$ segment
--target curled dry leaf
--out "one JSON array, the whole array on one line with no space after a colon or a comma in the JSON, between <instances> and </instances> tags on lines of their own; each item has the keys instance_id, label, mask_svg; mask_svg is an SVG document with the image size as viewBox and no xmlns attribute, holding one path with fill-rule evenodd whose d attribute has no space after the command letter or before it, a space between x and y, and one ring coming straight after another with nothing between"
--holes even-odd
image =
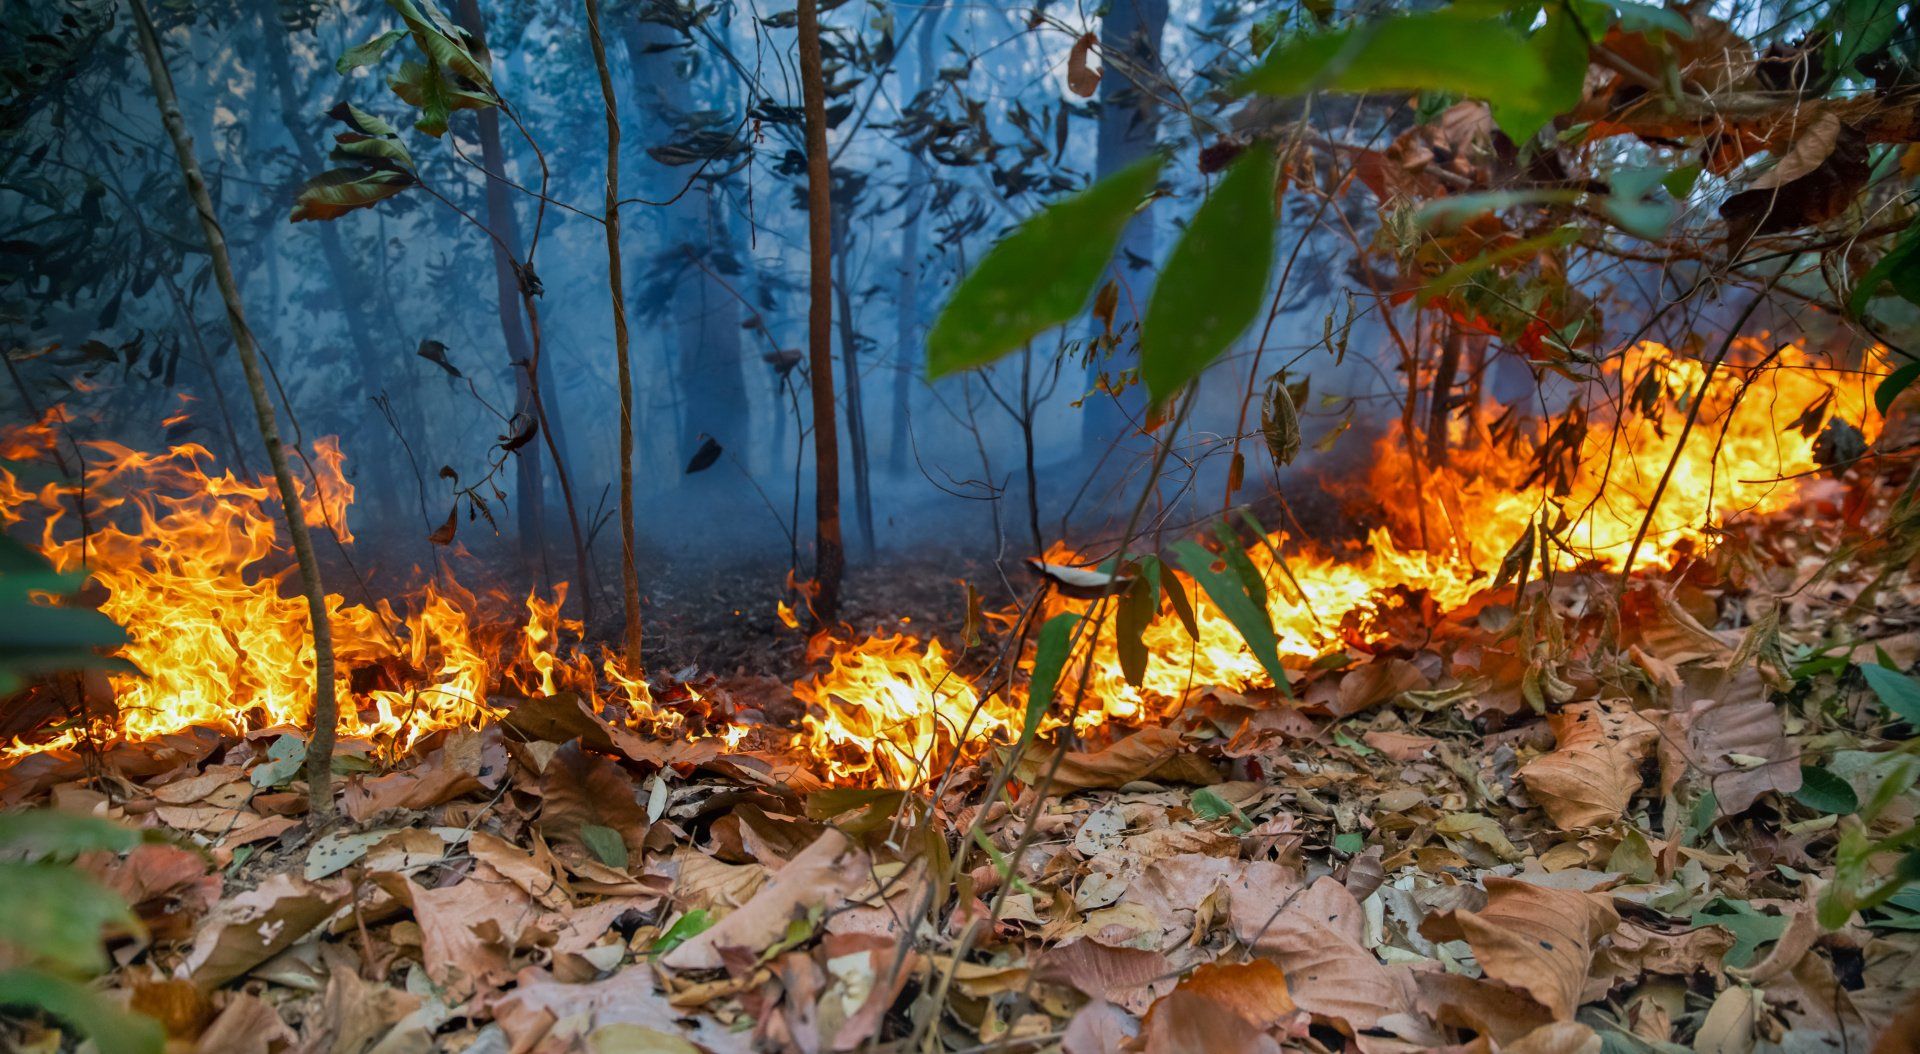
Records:
<instances>
[{"instance_id":1,"label":"curled dry leaf","mask_svg":"<svg viewBox=\"0 0 1920 1054\"><path fill-rule=\"evenodd\" d=\"M829 828L808 848L786 864L773 879L741 907L665 955L661 964L675 970L716 969L723 965L722 948L744 948L758 954L785 934L789 921L810 910L830 905L860 886L868 877L867 855L839 831Z\"/></svg>"},{"instance_id":2,"label":"curled dry leaf","mask_svg":"<svg viewBox=\"0 0 1920 1054\"><path fill-rule=\"evenodd\" d=\"M1102 76L1102 70L1092 67L1088 61L1099 39L1095 33L1088 32L1078 38L1072 48L1068 59L1067 82L1069 89L1075 94L1083 98L1091 97L1096 91Z\"/></svg>"},{"instance_id":3,"label":"curled dry leaf","mask_svg":"<svg viewBox=\"0 0 1920 1054\"><path fill-rule=\"evenodd\" d=\"M1134 948L1111 947L1086 938L1048 950L1041 955L1034 968L1034 977L1043 982L1066 985L1094 999L1114 1003L1138 1014L1152 1004L1156 995L1173 987L1174 970L1170 961L1161 953Z\"/></svg>"},{"instance_id":4,"label":"curled dry leaf","mask_svg":"<svg viewBox=\"0 0 1920 1054\"><path fill-rule=\"evenodd\" d=\"M1547 717L1558 745L1554 751L1534 759L1520 769L1518 775L1532 798L1540 804L1561 830L1607 824L1619 819L1641 785L1638 763L1650 754L1658 734L1654 726L1631 709L1627 699L1577 703Z\"/></svg>"},{"instance_id":5,"label":"curled dry leaf","mask_svg":"<svg viewBox=\"0 0 1920 1054\"><path fill-rule=\"evenodd\" d=\"M277 873L252 890L227 899L215 907L197 933L193 945L178 968L177 975L191 980L205 990L212 990L232 981L313 931L347 899L347 886L336 882L312 882L290 875Z\"/></svg>"},{"instance_id":6,"label":"curled dry leaf","mask_svg":"<svg viewBox=\"0 0 1920 1054\"><path fill-rule=\"evenodd\" d=\"M1057 795L1090 788L1111 788L1142 780L1209 785L1221 782L1218 770L1192 752L1192 745L1184 743L1179 731L1157 725L1128 735L1101 750L1089 753L1069 752L1055 770L1049 791ZM1052 759L1039 751L1030 751L1021 759L1016 773L1023 782L1036 785L1052 766Z\"/></svg>"},{"instance_id":7,"label":"curled dry leaf","mask_svg":"<svg viewBox=\"0 0 1920 1054\"><path fill-rule=\"evenodd\" d=\"M1329 877L1320 879L1283 908L1271 923L1238 934L1260 955L1275 961L1285 976L1293 1002L1300 1008L1356 1032L1379 1027L1383 1018L1406 1014L1413 1009L1411 982L1405 971L1392 969L1379 961L1364 945L1365 911L1341 883ZM1235 931L1242 931L1242 917L1235 911Z\"/></svg>"},{"instance_id":8,"label":"curled dry leaf","mask_svg":"<svg viewBox=\"0 0 1920 1054\"><path fill-rule=\"evenodd\" d=\"M1731 815L1743 812L1768 791L1788 794L1800 787L1799 747L1787 738L1778 707L1763 699L1744 700L1730 697L1692 700L1664 717L1660 751L1665 782L1688 778L1703 781L1716 795L1721 812Z\"/></svg>"},{"instance_id":9,"label":"curled dry leaf","mask_svg":"<svg viewBox=\"0 0 1920 1054\"><path fill-rule=\"evenodd\" d=\"M1527 992L1558 1020L1570 1020L1581 999L1599 939L1614 930L1620 921L1608 898L1601 895L1541 887L1513 879L1490 876L1483 881L1490 899L1485 908L1477 912L1458 909L1433 915L1422 924L1420 933L1432 940L1466 939L1486 976Z\"/></svg>"}]
</instances>

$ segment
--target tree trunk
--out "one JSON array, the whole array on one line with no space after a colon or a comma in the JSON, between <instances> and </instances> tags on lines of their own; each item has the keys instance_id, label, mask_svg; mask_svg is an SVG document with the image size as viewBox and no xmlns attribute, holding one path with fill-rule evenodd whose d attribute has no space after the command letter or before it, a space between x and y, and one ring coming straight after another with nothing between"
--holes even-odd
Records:
<instances>
[{"instance_id":1,"label":"tree trunk","mask_svg":"<svg viewBox=\"0 0 1920 1054\"><path fill-rule=\"evenodd\" d=\"M1105 178L1146 156L1155 146L1159 119L1153 94L1135 83L1158 75L1163 32L1168 13L1168 0L1114 0L1102 20L1100 47L1104 72L1099 85L1096 178ZM1146 303L1146 269L1154 254L1154 234L1150 216L1142 215L1128 225L1106 277L1121 284L1114 329L1137 323ZM1125 437L1131 430L1129 410L1135 418L1145 409L1135 390L1129 388L1124 403L1101 393L1086 400L1083 412L1083 444L1090 448L1104 447ZM1089 386L1104 372L1115 374L1125 363L1101 362L1097 357L1089 362Z\"/></svg>"},{"instance_id":2,"label":"tree trunk","mask_svg":"<svg viewBox=\"0 0 1920 1054\"><path fill-rule=\"evenodd\" d=\"M798 30L808 169L809 299L808 351L815 454L816 581L819 588L812 607L820 622L832 622L838 614L845 558L839 511L839 462L832 354L831 261L831 176L828 155L823 62L817 0L798 0Z\"/></svg>"},{"instance_id":3,"label":"tree trunk","mask_svg":"<svg viewBox=\"0 0 1920 1054\"><path fill-rule=\"evenodd\" d=\"M921 369L920 254L924 206L931 181L931 171L920 151L915 151L910 155L907 192L902 206L907 216L902 237L898 280L895 297L896 314L895 359L890 426L889 468L896 473L906 471L911 463L908 431L912 386ZM934 60L933 43L946 8L946 0L933 0L921 12L922 21L916 32L916 65L911 98L918 98L931 81Z\"/></svg>"},{"instance_id":4,"label":"tree trunk","mask_svg":"<svg viewBox=\"0 0 1920 1054\"><path fill-rule=\"evenodd\" d=\"M262 441L273 469L307 601L315 654L315 690L311 731L305 761L305 773L309 784L310 814L317 825L332 817L331 765L338 715L334 689L334 660L325 591L307 527L302 500L279 435L276 413L270 399L255 340L248 324L221 226L214 212L205 179L194 152L145 0L129 0L137 35L161 118L175 149L180 170L196 210L252 400Z\"/></svg>"},{"instance_id":5,"label":"tree trunk","mask_svg":"<svg viewBox=\"0 0 1920 1054\"><path fill-rule=\"evenodd\" d=\"M606 129L605 231L620 401L619 473L621 506L619 512L622 547L622 596L624 615L624 637L628 675L637 677L642 669L642 632L636 552L635 501L633 471L634 443L633 393L620 240L619 207L619 151L621 136L616 95L609 70L601 28L598 0L585 0L589 34L604 103Z\"/></svg>"},{"instance_id":6,"label":"tree trunk","mask_svg":"<svg viewBox=\"0 0 1920 1054\"><path fill-rule=\"evenodd\" d=\"M500 178L487 178L485 190L486 222L496 239L493 246L497 309L507 354L507 363L515 384L514 415L531 421L538 416L533 405L533 381L528 369L534 357L525 326L515 262L521 250L519 229L511 198L512 189ZM529 576L536 580L544 574L545 552L544 472L537 445L529 444L516 451L517 522L521 559ZM487 108L477 112L483 166L487 172L504 178L506 167L497 109ZM485 40L484 20L476 0L459 0L457 21L478 40Z\"/></svg>"},{"instance_id":7,"label":"tree trunk","mask_svg":"<svg viewBox=\"0 0 1920 1054\"><path fill-rule=\"evenodd\" d=\"M313 224L327 273L336 291L351 348L364 382L378 392L388 392L387 371L375 345L370 320L359 295L362 284L358 268L354 266L339 229L330 223ZM280 116L305 177L316 176L329 166L314 142L314 129L301 117L302 102L290 63L291 36L275 23L271 4L261 4L259 10L264 61L280 105ZM397 514L397 505L390 488L373 488L380 519L385 520ZM416 394L411 385L402 385L397 395L408 416L417 421L423 419ZM377 448L366 452L370 461L378 463L398 454L396 442L374 438ZM384 435L378 430L368 430L370 436Z\"/></svg>"},{"instance_id":8,"label":"tree trunk","mask_svg":"<svg viewBox=\"0 0 1920 1054\"><path fill-rule=\"evenodd\" d=\"M864 409L857 351L858 333L854 320L850 287L848 239L849 209L841 209L834 214L832 254L836 275L834 284L838 301L842 367L845 377L848 440L850 448L857 522L860 532L863 557L872 558L875 544L869 468L869 450L866 438Z\"/></svg>"}]
</instances>

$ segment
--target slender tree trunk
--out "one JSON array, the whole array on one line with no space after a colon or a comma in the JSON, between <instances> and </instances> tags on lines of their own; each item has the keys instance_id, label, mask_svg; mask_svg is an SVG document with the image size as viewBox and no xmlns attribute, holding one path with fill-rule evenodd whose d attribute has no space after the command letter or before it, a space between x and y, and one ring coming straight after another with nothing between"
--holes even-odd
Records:
<instances>
[{"instance_id":1,"label":"slender tree trunk","mask_svg":"<svg viewBox=\"0 0 1920 1054\"><path fill-rule=\"evenodd\" d=\"M1109 176L1145 156L1155 147L1159 118L1155 95L1142 85L1158 75L1163 34L1170 0L1112 0L1102 19L1100 44L1104 71L1098 90L1099 113L1097 135L1096 178ZM1139 321L1136 312L1145 308L1150 282L1145 278L1154 253L1154 232L1150 215L1141 215L1128 225L1106 277L1121 284L1115 328ZM1127 437L1131 428L1129 417L1139 417L1146 408L1136 389L1129 389L1121 402L1103 393L1087 399L1082 413L1083 445L1095 450ZM1089 361L1089 385L1102 373L1116 374L1123 365L1095 358Z\"/></svg>"},{"instance_id":2,"label":"slender tree trunk","mask_svg":"<svg viewBox=\"0 0 1920 1054\"><path fill-rule=\"evenodd\" d=\"M515 261L520 251L519 229L509 188L502 177L485 180L486 224L498 240L493 245L497 310L515 390L514 415L530 421L539 418L533 404L534 380L529 373L534 356L525 325ZM530 443L516 451L517 524L521 559L530 577L539 578L544 570L545 552L544 470L538 448ZM505 177L506 165L497 109L487 107L477 113L483 167L495 176ZM484 42L484 20L476 0L459 0L457 17L463 29Z\"/></svg>"},{"instance_id":3,"label":"slender tree trunk","mask_svg":"<svg viewBox=\"0 0 1920 1054\"><path fill-rule=\"evenodd\" d=\"M845 559L839 509L839 459L832 356L831 181L827 143L824 73L817 0L798 0L798 30L808 169L808 220L810 253L808 350L815 454L816 580L819 587L813 609L822 622L837 619Z\"/></svg>"},{"instance_id":4,"label":"slender tree trunk","mask_svg":"<svg viewBox=\"0 0 1920 1054\"><path fill-rule=\"evenodd\" d=\"M913 380L920 374L921 346L919 289L922 222L931 172L919 150L910 156L907 194L903 206L906 212L895 298L896 313L895 364L890 421L889 468L896 473L906 471L910 462L908 427ZM946 0L934 0L922 12L922 22L916 33L916 67L911 98L917 98L930 83L933 63L933 42L946 8Z\"/></svg>"},{"instance_id":5,"label":"slender tree trunk","mask_svg":"<svg viewBox=\"0 0 1920 1054\"><path fill-rule=\"evenodd\" d=\"M622 590L626 660L630 676L641 672L642 631L636 551L635 501L633 468L634 452L633 392L620 241L619 202L619 152L621 135L616 96L607 61L601 26L598 0L585 0L590 39L602 93L607 131L604 224L608 257L608 273L616 350L620 408L619 467L621 506L619 512L622 547Z\"/></svg>"},{"instance_id":6,"label":"slender tree trunk","mask_svg":"<svg viewBox=\"0 0 1920 1054\"><path fill-rule=\"evenodd\" d=\"M315 656L315 680L312 728L304 764L309 786L310 812L316 824L332 818L331 766L338 716L334 688L334 661L325 592L309 535L300 494L283 447L254 337L247 321L221 225L214 211L205 179L195 155L145 0L129 0L136 32L163 122L175 149L181 173L198 215L216 282L223 299L256 414L260 434L274 472L308 605Z\"/></svg>"},{"instance_id":7,"label":"slender tree trunk","mask_svg":"<svg viewBox=\"0 0 1920 1054\"><path fill-rule=\"evenodd\" d=\"M376 345L371 322L360 295L363 285L360 270L355 266L339 230L333 223L311 224L346 327L348 341L363 383L378 393L389 391L388 372ZM290 62L291 36L272 16L273 5L265 2L258 7L265 67L279 101L281 120L305 175L316 175L326 168L326 159L315 145L312 125L302 119L302 102ZM368 445L374 449L361 451L376 463L397 454L397 445L382 438L379 430L368 430ZM398 512L397 500L391 488L373 488L378 518L390 521ZM411 385L402 385L393 394L413 421L423 419L417 394Z\"/></svg>"},{"instance_id":8,"label":"slender tree trunk","mask_svg":"<svg viewBox=\"0 0 1920 1054\"><path fill-rule=\"evenodd\" d=\"M1429 465L1435 468L1445 467L1448 459L1448 422L1454 405L1453 392L1466 337L1460 327L1450 321L1444 324L1444 340L1429 395L1429 414L1426 439L1426 458Z\"/></svg>"},{"instance_id":9,"label":"slender tree trunk","mask_svg":"<svg viewBox=\"0 0 1920 1054\"><path fill-rule=\"evenodd\" d=\"M848 245L849 209L842 209L835 214L833 228L835 236L831 249L836 274L835 287L838 303L842 369L845 375L848 439L851 455L857 523L859 529L863 556L871 558L874 552L875 537L870 484L870 459L865 427L865 416L857 348L858 337L852 307Z\"/></svg>"}]
</instances>

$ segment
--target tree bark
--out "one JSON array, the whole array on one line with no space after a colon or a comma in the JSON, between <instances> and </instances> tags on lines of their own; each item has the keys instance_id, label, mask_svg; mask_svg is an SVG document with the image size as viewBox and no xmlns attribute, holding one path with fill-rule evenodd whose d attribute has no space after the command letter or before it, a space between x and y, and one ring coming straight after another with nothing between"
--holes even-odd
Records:
<instances>
[{"instance_id":1,"label":"tree bark","mask_svg":"<svg viewBox=\"0 0 1920 1054\"><path fill-rule=\"evenodd\" d=\"M1155 147L1159 118L1154 95L1139 84L1160 70L1161 43L1168 14L1168 0L1113 0L1102 20L1100 44L1104 73L1099 84L1096 178L1104 178L1146 156ZM1114 329L1139 321L1136 313L1146 305L1146 284L1133 276L1145 274L1145 265L1153 258L1155 238L1150 216L1142 215L1128 225L1106 277L1122 285ZM1126 437L1131 430L1130 418L1144 413L1144 404L1130 388L1124 400L1100 393L1085 401L1082 420L1084 446L1102 448ZM1088 363L1090 387L1102 372L1116 373L1120 365L1094 357Z\"/></svg>"},{"instance_id":2,"label":"tree bark","mask_svg":"<svg viewBox=\"0 0 1920 1054\"><path fill-rule=\"evenodd\" d=\"M302 500L279 435L276 412L270 400L257 346L248 324L224 236L213 206L144 0L129 0L136 32L162 120L177 155L179 168L198 215L216 282L222 296L256 414L259 431L273 469L307 601L315 654L315 682L312 724L304 768L309 785L310 814L317 825L332 818L331 767L338 715L334 689L334 662L325 591L307 527Z\"/></svg>"},{"instance_id":3,"label":"tree bark","mask_svg":"<svg viewBox=\"0 0 1920 1054\"><path fill-rule=\"evenodd\" d=\"M908 430L913 379L920 373L920 329L919 278L923 212L932 173L921 153L915 150L910 157L905 201L906 225L902 235L898 282L895 295L896 316L895 363L890 421L889 468L896 473L907 470L910 458ZM933 42L946 7L946 0L932 0L920 15L923 20L916 32L916 67L911 98L917 99L932 79Z\"/></svg>"},{"instance_id":4,"label":"tree bark","mask_svg":"<svg viewBox=\"0 0 1920 1054\"><path fill-rule=\"evenodd\" d=\"M850 222L846 208L834 215L832 252L836 276L834 284L838 303L842 369L845 375L848 438L853 476L855 509L863 556L870 559L874 553L875 536L870 483L870 452L866 437L864 405L857 347L858 335L854 320L850 284L848 240Z\"/></svg>"},{"instance_id":5,"label":"tree bark","mask_svg":"<svg viewBox=\"0 0 1920 1054\"><path fill-rule=\"evenodd\" d=\"M622 545L622 572L625 656L629 675L637 676L642 669L642 631L636 551L635 501L633 469L634 444L633 393L620 240L619 203L619 152L621 137L616 95L607 61L601 26L598 0L585 0L589 34L603 98L606 127L605 231L620 401L619 469L621 504L619 515Z\"/></svg>"},{"instance_id":6,"label":"tree bark","mask_svg":"<svg viewBox=\"0 0 1920 1054\"><path fill-rule=\"evenodd\" d=\"M808 170L808 221L810 258L808 349L815 456L816 595L812 608L820 622L832 622L838 614L845 557L839 510L839 459L832 359L831 178L827 144L824 73L817 0L798 0L798 30Z\"/></svg>"}]
</instances>

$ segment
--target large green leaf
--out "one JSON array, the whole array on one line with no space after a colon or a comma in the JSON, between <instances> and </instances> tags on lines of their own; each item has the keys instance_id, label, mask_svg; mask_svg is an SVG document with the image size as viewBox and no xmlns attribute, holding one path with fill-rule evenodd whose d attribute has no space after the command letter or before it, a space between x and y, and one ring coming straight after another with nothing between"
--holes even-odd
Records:
<instances>
[{"instance_id":1,"label":"large green leaf","mask_svg":"<svg viewBox=\"0 0 1920 1054\"><path fill-rule=\"evenodd\" d=\"M1864 663L1860 668L1863 676L1870 687L1889 711L1899 718L1916 727L1920 727L1920 681L1882 666Z\"/></svg>"},{"instance_id":2,"label":"large green leaf","mask_svg":"<svg viewBox=\"0 0 1920 1054\"><path fill-rule=\"evenodd\" d=\"M960 284L935 321L928 338L928 371L935 378L990 363L1052 327L1070 321L1086 306L1125 227L1158 179L1162 159L1156 156L1137 163L1043 209L992 248Z\"/></svg>"},{"instance_id":3,"label":"large green leaf","mask_svg":"<svg viewBox=\"0 0 1920 1054\"><path fill-rule=\"evenodd\" d=\"M452 112L460 110L480 110L496 105L492 95L463 89L454 83L438 63L404 62L398 73L389 78L389 87L399 98L421 111L414 127L425 134L436 137L445 135Z\"/></svg>"},{"instance_id":4,"label":"large green leaf","mask_svg":"<svg viewBox=\"0 0 1920 1054\"><path fill-rule=\"evenodd\" d=\"M1062 613L1053 617L1043 624L1039 632L1034 665L1030 679L1028 699L1023 726L1018 742L1022 746L1031 740L1037 730L1042 717L1052 705L1060 677L1071 649L1073 631L1080 617L1072 613Z\"/></svg>"},{"instance_id":5,"label":"large green leaf","mask_svg":"<svg viewBox=\"0 0 1920 1054\"><path fill-rule=\"evenodd\" d=\"M465 33L434 6L430 0L388 0L388 4L405 22L415 41L429 62L464 79L482 91L491 94L492 84L490 72L486 65L470 51L465 41Z\"/></svg>"},{"instance_id":6,"label":"large green leaf","mask_svg":"<svg viewBox=\"0 0 1920 1054\"><path fill-rule=\"evenodd\" d=\"M36 962L69 974L97 974L110 965L102 945L103 931L109 925L129 931L138 930L138 923L122 899L91 877L65 864L37 863L0 863L0 944L10 948L9 961Z\"/></svg>"},{"instance_id":7,"label":"large green leaf","mask_svg":"<svg viewBox=\"0 0 1920 1054\"><path fill-rule=\"evenodd\" d=\"M1172 550L1176 563L1205 590L1209 597L1240 633L1250 650L1283 694L1290 694L1290 682L1278 654L1277 641L1268 612L1253 600L1239 576L1224 568L1216 569L1213 565L1220 559L1193 540L1178 542Z\"/></svg>"},{"instance_id":8,"label":"large green leaf","mask_svg":"<svg viewBox=\"0 0 1920 1054\"><path fill-rule=\"evenodd\" d=\"M1143 325L1141 341L1141 375L1153 400L1159 404L1193 379L1237 338L1259 313L1267 290L1273 247L1274 154L1265 144L1257 143L1237 160L1198 211L1171 253L1153 293Z\"/></svg>"},{"instance_id":9,"label":"large green leaf","mask_svg":"<svg viewBox=\"0 0 1920 1054\"><path fill-rule=\"evenodd\" d=\"M360 67L377 62L394 43L408 35L407 31L395 29L387 31L361 44L350 48L337 59L335 66L337 74L345 75Z\"/></svg>"},{"instance_id":10,"label":"large green leaf","mask_svg":"<svg viewBox=\"0 0 1920 1054\"><path fill-rule=\"evenodd\" d=\"M1920 360L1913 360L1902 365L1883 378L1875 388L1874 399L1877 408L1883 416L1889 413L1895 400L1920 377Z\"/></svg>"},{"instance_id":11,"label":"large green leaf","mask_svg":"<svg viewBox=\"0 0 1920 1054\"><path fill-rule=\"evenodd\" d=\"M1550 8L1545 23L1528 38L1528 44L1546 74L1541 90L1531 95L1506 96L1493 104L1492 113L1497 124L1517 142L1523 142L1561 113L1571 110L1582 101L1588 64L1589 41L1578 23L1562 8Z\"/></svg>"},{"instance_id":12,"label":"large green leaf","mask_svg":"<svg viewBox=\"0 0 1920 1054\"><path fill-rule=\"evenodd\" d=\"M64 1021L88 1037L101 1054L161 1054L167 1037L163 1025L151 1018L129 1011L105 996L79 983L38 970L14 969L0 972L0 1005L35 1008Z\"/></svg>"},{"instance_id":13,"label":"large green leaf","mask_svg":"<svg viewBox=\"0 0 1920 1054\"><path fill-rule=\"evenodd\" d=\"M1849 297L1847 305L1849 313L1857 317L1864 313L1870 300L1878 294L1882 285L1890 283L1898 296L1920 305L1920 218L1898 235L1894 244L1862 277Z\"/></svg>"},{"instance_id":14,"label":"large green leaf","mask_svg":"<svg viewBox=\"0 0 1920 1054\"><path fill-rule=\"evenodd\" d=\"M290 217L291 223L312 220L331 220L359 208L365 208L401 192L418 181L407 173L381 170L335 169L310 179L301 189Z\"/></svg>"},{"instance_id":15,"label":"large green leaf","mask_svg":"<svg viewBox=\"0 0 1920 1054\"><path fill-rule=\"evenodd\" d=\"M67 859L83 852L98 850L125 852L135 847L142 840L139 832L101 818L50 809L33 809L0 815L0 852L23 857L30 862L48 859Z\"/></svg>"},{"instance_id":16,"label":"large green leaf","mask_svg":"<svg viewBox=\"0 0 1920 1054\"><path fill-rule=\"evenodd\" d=\"M1518 106L1523 116L1542 94L1554 91L1540 51L1506 22L1445 10L1393 16L1359 25L1296 37L1273 46L1259 66L1239 80L1239 89L1270 95L1294 95L1319 90L1355 92L1435 90L1476 97L1507 110ZM1516 140L1535 130L1502 125Z\"/></svg>"}]
</instances>

